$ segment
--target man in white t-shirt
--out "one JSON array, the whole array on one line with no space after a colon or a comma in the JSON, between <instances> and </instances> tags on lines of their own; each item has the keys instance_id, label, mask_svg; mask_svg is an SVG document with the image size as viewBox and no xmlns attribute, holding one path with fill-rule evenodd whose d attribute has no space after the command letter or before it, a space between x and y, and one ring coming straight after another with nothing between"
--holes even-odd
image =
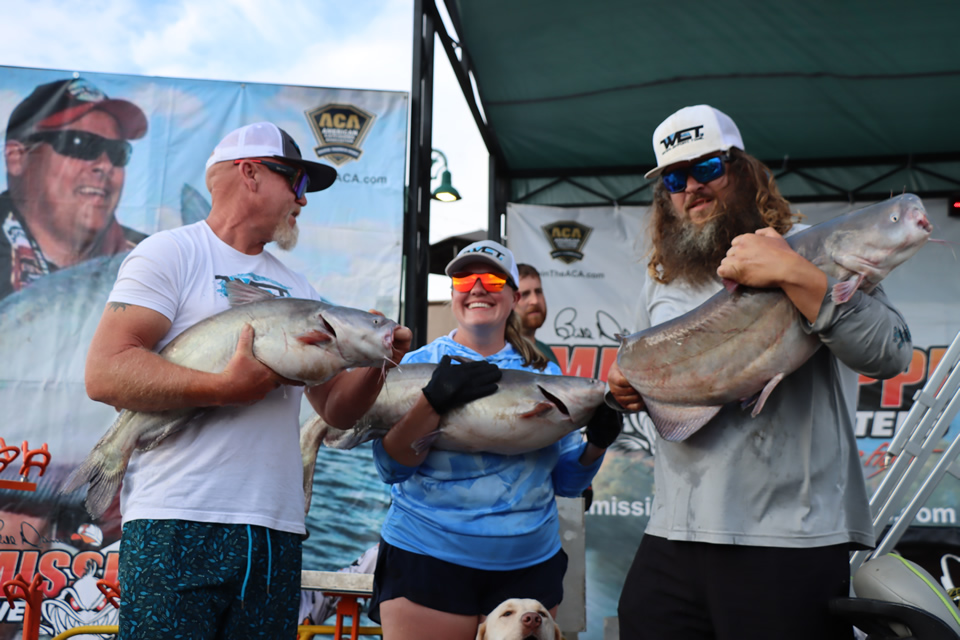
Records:
<instances>
[{"instance_id":1,"label":"man in white t-shirt","mask_svg":"<svg viewBox=\"0 0 960 640\"><path fill-rule=\"evenodd\" d=\"M175 365L156 353L186 328L229 307L224 283L238 279L284 296L320 299L305 277L288 268L263 247L271 241L288 250L297 242L296 219L306 202L305 193L326 189L337 179L333 167L304 160L292 137L272 123L260 122L232 131L217 146L207 162L206 183L213 199L207 220L150 236L125 259L88 353L86 387L90 398L129 410L153 411L212 406L221 407L203 418L202 427L182 430L151 450L134 452L120 493L123 522L119 576L122 595L119 636L125 640L171 637L211 638L295 637L300 590L301 540L305 533L298 419L302 392L252 356L253 329L246 326L231 360L221 373L207 373ZM372 404L382 385L380 369L357 368L303 392L318 413L334 426L349 427ZM411 331L399 326L394 332L394 363L410 348Z\"/></svg>"}]
</instances>

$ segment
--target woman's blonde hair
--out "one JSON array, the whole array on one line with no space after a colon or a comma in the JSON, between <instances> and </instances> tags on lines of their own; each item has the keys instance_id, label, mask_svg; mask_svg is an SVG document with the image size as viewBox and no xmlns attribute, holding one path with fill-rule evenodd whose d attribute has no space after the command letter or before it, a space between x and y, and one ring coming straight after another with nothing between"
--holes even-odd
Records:
<instances>
[{"instance_id":1,"label":"woman's blonde hair","mask_svg":"<svg viewBox=\"0 0 960 640\"><path fill-rule=\"evenodd\" d=\"M524 366L532 367L543 372L549 361L537 348L533 342L523 336L521 332L522 327L520 318L516 311L512 310L507 320L505 331L505 338L523 358Z\"/></svg>"}]
</instances>

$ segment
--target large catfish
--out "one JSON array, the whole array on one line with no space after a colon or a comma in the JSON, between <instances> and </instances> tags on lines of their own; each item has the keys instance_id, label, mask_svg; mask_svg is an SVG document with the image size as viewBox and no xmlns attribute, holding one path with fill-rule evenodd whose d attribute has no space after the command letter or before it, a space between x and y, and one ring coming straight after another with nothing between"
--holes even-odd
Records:
<instances>
[{"instance_id":1,"label":"large catfish","mask_svg":"<svg viewBox=\"0 0 960 640\"><path fill-rule=\"evenodd\" d=\"M783 378L804 364L822 344L818 338L802 331L799 312L780 288L762 289L731 285L684 315L621 339L617 362L625 378L639 392L660 435L671 442L684 440L713 418L725 403L756 399L752 415L757 416L769 394ZM920 199L912 194L904 194L810 227L787 238L790 247L839 282L831 292L836 303L847 302L858 288L869 294L889 272L912 256L928 239L932 228Z\"/></svg>"},{"instance_id":2,"label":"large catfish","mask_svg":"<svg viewBox=\"0 0 960 640\"><path fill-rule=\"evenodd\" d=\"M306 299L275 297L255 287L238 282L226 284L231 307L186 329L160 351L161 357L185 367L208 372L221 372L233 355L243 326L250 323L254 330L253 355L278 374L309 386L323 383L347 368L382 365L392 354L394 322L376 314ZM123 411L80 466L67 479L61 492L68 492L89 483L86 505L91 515L98 517L106 510L118 489L133 451L150 449L213 409L196 408L155 412Z\"/></svg>"},{"instance_id":3,"label":"large catfish","mask_svg":"<svg viewBox=\"0 0 960 640\"><path fill-rule=\"evenodd\" d=\"M513 455L541 449L556 442L574 430L584 426L604 399L605 384L598 380L579 377L536 374L524 371L503 369L496 393L460 406L444 414L436 431L413 445L418 452L426 448L466 452L485 452ZM334 429L317 416L301 427L301 450L304 468L304 481L308 509L318 448L322 443L331 448L349 449L369 440L382 437L413 407L437 366L433 364L404 364L387 372L383 387L374 404L354 426L347 430Z\"/></svg>"}]
</instances>

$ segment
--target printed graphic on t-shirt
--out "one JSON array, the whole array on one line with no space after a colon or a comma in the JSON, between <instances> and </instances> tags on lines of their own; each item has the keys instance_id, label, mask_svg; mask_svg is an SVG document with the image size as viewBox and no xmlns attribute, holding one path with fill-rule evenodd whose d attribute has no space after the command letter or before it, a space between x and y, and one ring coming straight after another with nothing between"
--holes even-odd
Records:
<instances>
[{"instance_id":1,"label":"printed graphic on t-shirt","mask_svg":"<svg viewBox=\"0 0 960 640\"><path fill-rule=\"evenodd\" d=\"M227 297L226 284L232 281L239 281L263 290L277 297L291 297L289 287L269 278L257 274L249 273L244 273L231 276L216 275L215 278L219 281L217 290L221 296Z\"/></svg>"}]
</instances>

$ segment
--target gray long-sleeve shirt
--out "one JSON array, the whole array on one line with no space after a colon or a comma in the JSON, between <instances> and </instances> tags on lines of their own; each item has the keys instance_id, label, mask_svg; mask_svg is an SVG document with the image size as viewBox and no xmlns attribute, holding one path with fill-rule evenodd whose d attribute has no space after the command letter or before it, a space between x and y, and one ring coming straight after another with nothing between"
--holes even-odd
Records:
<instances>
[{"instance_id":1,"label":"gray long-sleeve shirt","mask_svg":"<svg viewBox=\"0 0 960 640\"><path fill-rule=\"evenodd\" d=\"M891 377L906 368L913 352L905 321L878 287L871 295L858 291L849 302L835 306L828 292L813 326L803 320L804 330L818 336L824 345L802 366L783 380L773 391L760 414L753 418L736 403L725 406L712 421L683 442L668 442L658 437L655 468L655 500L646 533L674 540L780 547L813 547L847 543L870 547L876 543L854 430L858 372L876 378ZM644 285L637 330L662 323L696 307L720 289L719 284L696 289L682 284L662 285L648 278Z\"/></svg>"}]
</instances>

